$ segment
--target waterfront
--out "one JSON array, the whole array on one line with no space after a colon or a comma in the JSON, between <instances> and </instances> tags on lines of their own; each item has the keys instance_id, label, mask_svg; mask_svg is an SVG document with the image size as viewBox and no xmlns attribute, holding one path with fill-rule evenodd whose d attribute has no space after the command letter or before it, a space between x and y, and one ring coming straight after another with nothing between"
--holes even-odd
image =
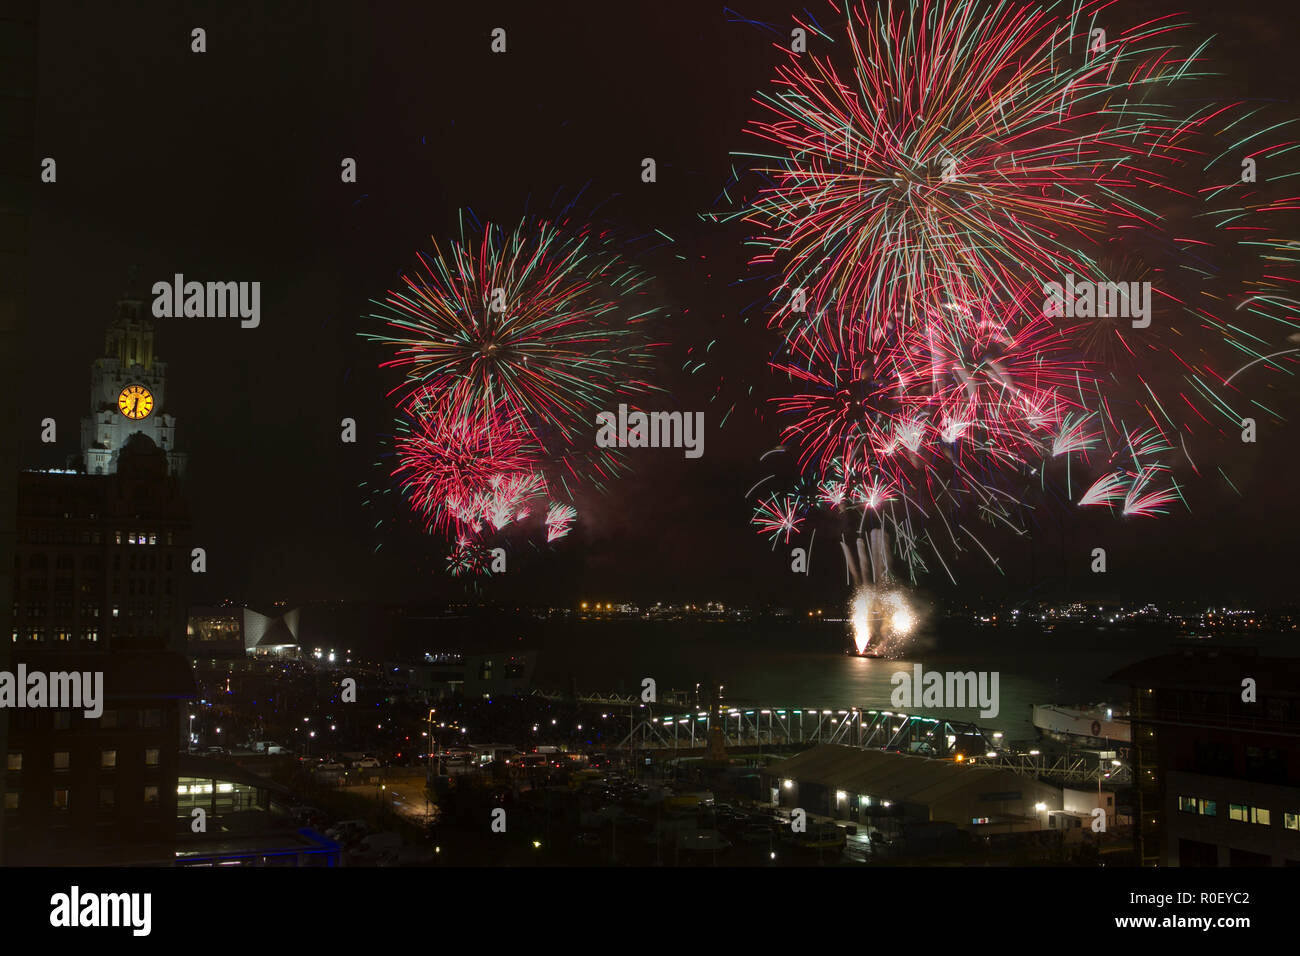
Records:
<instances>
[{"instance_id":1,"label":"waterfront","mask_svg":"<svg viewBox=\"0 0 1300 956\"><path fill-rule=\"evenodd\" d=\"M541 653L533 683L547 690L616 693L639 691L643 677L654 677L661 695L671 689L690 690L698 682L716 680L724 684L727 702L796 707L855 706L889 710L892 674L920 662L927 671L996 671L1000 673L1000 708L997 718L979 719L976 710L923 709L928 713L941 714L1004 732L1009 741L1034 737L1030 716L1033 704L1099 702L1126 703L1127 688L1105 680L1120 668L1145 658L1167 653L1171 646L1202 646L1208 642L1178 640L1171 634L1116 630L1088 631L1087 640L1061 632L1045 635L1029 628L978 628L950 623L923 631L899 659L858 658L837 652L839 627L829 623L820 627L765 629L758 625L698 625L630 621L574 624L546 629L538 643ZM1294 656L1296 640L1287 635L1253 634L1214 641L1217 647L1257 647L1262 654ZM690 641L666 639L674 631L688 633Z\"/></svg>"}]
</instances>

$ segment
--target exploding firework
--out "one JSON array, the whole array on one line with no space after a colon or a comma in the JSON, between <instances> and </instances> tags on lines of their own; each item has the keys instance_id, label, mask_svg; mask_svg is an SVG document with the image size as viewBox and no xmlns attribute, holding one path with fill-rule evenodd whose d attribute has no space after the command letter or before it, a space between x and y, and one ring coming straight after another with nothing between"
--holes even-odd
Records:
<instances>
[{"instance_id":1,"label":"exploding firework","mask_svg":"<svg viewBox=\"0 0 1300 956\"><path fill-rule=\"evenodd\" d=\"M1296 350L1279 347L1281 335L1295 330L1297 243L1280 240L1296 200L1241 173L1240 155L1269 159L1275 185L1292 174L1280 164L1294 144L1254 108L1195 100L1184 88L1204 80L1205 46L1179 47L1188 24L1169 17L1127 28L1109 0L1071 0L1032 7L1015 2L888 1L847 6L842 32L799 23L826 42L818 51L793 51L757 101L764 115L748 127L763 149L745 153L760 182L732 216L754 227L755 264L775 274L769 325L783 339L770 364L792 387L774 403L786 422L781 438L819 494L798 502L860 519L857 532L887 528L913 579L932 555L952 577L935 538L960 551L976 547L998 563L970 526L998 523L1022 534L1029 490L1059 480L1067 500L1133 517L1151 517L1186 502L1170 456L1179 450L1195 472L1189 441L1223 437L1239 427L1249 406L1231 378L1255 366L1288 372ZM789 500L768 492L754 520L763 533L791 535ZM1225 131L1238 143L1195 169ZM1259 262L1228 271L1214 262Z\"/></svg>"},{"instance_id":2,"label":"exploding firework","mask_svg":"<svg viewBox=\"0 0 1300 956\"><path fill-rule=\"evenodd\" d=\"M540 477L529 471L529 441L506 420L429 417L404 420L395 441L397 465L393 473L412 508L424 518L427 529L445 530L457 525L479 525L494 501L500 499L503 484L519 496L526 489L535 493L542 483Z\"/></svg>"},{"instance_id":3,"label":"exploding firework","mask_svg":"<svg viewBox=\"0 0 1300 956\"><path fill-rule=\"evenodd\" d=\"M573 507L562 504L552 504L548 509L545 522L548 542L558 540L568 534L576 517L576 511Z\"/></svg>"},{"instance_id":4,"label":"exploding firework","mask_svg":"<svg viewBox=\"0 0 1300 956\"><path fill-rule=\"evenodd\" d=\"M743 213L757 229L758 261L779 263L783 270L774 325L796 333L807 319L801 300L835 308L858 323L857 333L871 346L895 319L909 326L951 300L980 300L1059 280L1067 273L1093 276L1099 267L1087 248L1118 229L1149 226L1158 217L1142 203L1154 191L1134 189L1137 178L1159 182L1178 159L1182 136L1212 110L1185 115L1159 105L1158 92L1194 73L1195 54L1181 57L1168 36L1180 26L1161 21L1099 36L1093 30L1107 0L1032 8L1016 3L937 3L906 1L849 7L843 59L796 53L778 69L774 89L758 96L766 116L749 127L764 143L763 153L749 153L768 182Z\"/></svg>"},{"instance_id":5,"label":"exploding firework","mask_svg":"<svg viewBox=\"0 0 1300 956\"><path fill-rule=\"evenodd\" d=\"M455 538L446 566L454 576L487 573L486 540L528 524L543 529L548 543L569 535L578 514L571 501L581 483L599 487L621 469L620 450L599 448L591 438L596 414L652 390L644 378L651 364L645 326L658 309L648 301L647 279L615 250L611 237L595 227L573 222L565 213L554 220L527 218L512 228L462 223L460 239L419 258L419 265L380 305L384 333L362 333L395 353L381 367L401 370L404 381L392 391L398 419L393 475L406 502L430 531Z\"/></svg>"},{"instance_id":6,"label":"exploding firework","mask_svg":"<svg viewBox=\"0 0 1300 956\"><path fill-rule=\"evenodd\" d=\"M483 546L463 538L457 540L452 551L447 555L447 570L455 577L466 575L477 576L490 574L491 555L489 550Z\"/></svg>"},{"instance_id":7,"label":"exploding firework","mask_svg":"<svg viewBox=\"0 0 1300 956\"><path fill-rule=\"evenodd\" d=\"M595 413L652 390L645 378L651 362L644 326L658 309L647 301L647 279L613 249L609 235L566 221L526 220L509 230L489 223L479 231L467 231L462 219L462 237L446 250L418 256L421 268L403 278L404 289L390 291L377 318L387 325L386 333L365 335L392 349L396 355L381 366L402 370L406 383L397 390L399 405L421 418L430 416L473 426L505 418L535 447L535 456L563 477L604 479L616 471L616 453L594 448L590 436Z\"/></svg>"},{"instance_id":8,"label":"exploding firework","mask_svg":"<svg viewBox=\"0 0 1300 956\"><path fill-rule=\"evenodd\" d=\"M853 593L849 606L849 614L857 655L875 657L896 656L915 629L916 620L901 590L879 591L868 585L863 585Z\"/></svg>"},{"instance_id":9,"label":"exploding firework","mask_svg":"<svg viewBox=\"0 0 1300 956\"><path fill-rule=\"evenodd\" d=\"M802 523L799 513L801 509L801 498L796 495L787 495L779 498L774 496L760 502L751 521L762 533L771 534L774 546L778 539L788 542L791 535L798 531Z\"/></svg>"}]
</instances>

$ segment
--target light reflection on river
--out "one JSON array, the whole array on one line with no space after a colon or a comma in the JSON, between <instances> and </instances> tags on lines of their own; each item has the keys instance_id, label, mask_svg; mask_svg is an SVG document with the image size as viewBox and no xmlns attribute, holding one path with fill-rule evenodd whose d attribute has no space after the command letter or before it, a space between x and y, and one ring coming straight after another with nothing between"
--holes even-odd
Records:
<instances>
[{"instance_id":1,"label":"light reflection on river","mask_svg":"<svg viewBox=\"0 0 1300 956\"><path fill-rule=\"evenodd\" d=\"M1204 646L1205 642L1176 641L1171 635L1108 631L1071 635L1040 635L1028 630L948 628L916 638L899 659L856 658L836 651L838 630L829 627L800 629L631 621L548 626L534 684L547 690L626 693L639 692L642 678L654 677L661 697L671 690L690 690L697 682L716 681L723 683L728 704L797 708L839 708L891 709L892 675L920 663L926 671L997 671L999 675L999 714L981 719L976 709L952 710L925 708L925 712L971 721L989 730L1001 730L1010 741L1032 738L1031 706L1044 703L1127 702L1127 687L1107 682L1107 677L1130 663L1171 652L1172 646ZM1233 646L1257 646L1263 654L1290 655L1298 645L1296 639L1274 635L1256 635L1227 642Z\"/></svg>"}]
</instances>

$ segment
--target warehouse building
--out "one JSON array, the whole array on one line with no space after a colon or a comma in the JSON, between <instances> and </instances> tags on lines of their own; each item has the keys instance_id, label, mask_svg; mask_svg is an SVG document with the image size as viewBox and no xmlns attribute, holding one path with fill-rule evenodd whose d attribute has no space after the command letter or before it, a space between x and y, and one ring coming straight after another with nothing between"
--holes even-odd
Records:
<instances>
[{"instance_id":1,"label":"warehouse building","mask_svg":"<svg viewBox=\"0 0 1300 956\"><path fill-rule=\"evenodd\" d=\"M852 823L861 822L890 835L916 824L947 822L976 836L1066 828L1085 829L1090 825L1091 808L1080 809L1081 792L1070 791L1075 798L1068 808L1064 789L1028 776L997 768L884 751L830 744L818 746L765 768L764 789L775 806L794 808ZM1114 794L1103 792L1089 801L1106 809L1109 820L1113 818Z\"/></svg>"}]
</instances>

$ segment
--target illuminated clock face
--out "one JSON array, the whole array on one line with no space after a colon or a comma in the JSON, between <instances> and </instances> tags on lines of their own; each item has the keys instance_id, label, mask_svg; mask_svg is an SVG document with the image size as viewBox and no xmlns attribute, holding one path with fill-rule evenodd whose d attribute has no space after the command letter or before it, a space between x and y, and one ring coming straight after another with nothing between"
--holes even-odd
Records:
<instances>
[{"instance_id":1,"label":"illuminated clock face","mask_svg":"<svg viewBox=\"0 0 1300 956\"><path fill-rule=\"evenodd\" d=\"M133 421L143 419L151 413L154 403L154 399L150 391L144 386L137 384L133 384L125 387L120 394L118 400L118 407L122 414Z\"/></svg>"}]
</instances>

